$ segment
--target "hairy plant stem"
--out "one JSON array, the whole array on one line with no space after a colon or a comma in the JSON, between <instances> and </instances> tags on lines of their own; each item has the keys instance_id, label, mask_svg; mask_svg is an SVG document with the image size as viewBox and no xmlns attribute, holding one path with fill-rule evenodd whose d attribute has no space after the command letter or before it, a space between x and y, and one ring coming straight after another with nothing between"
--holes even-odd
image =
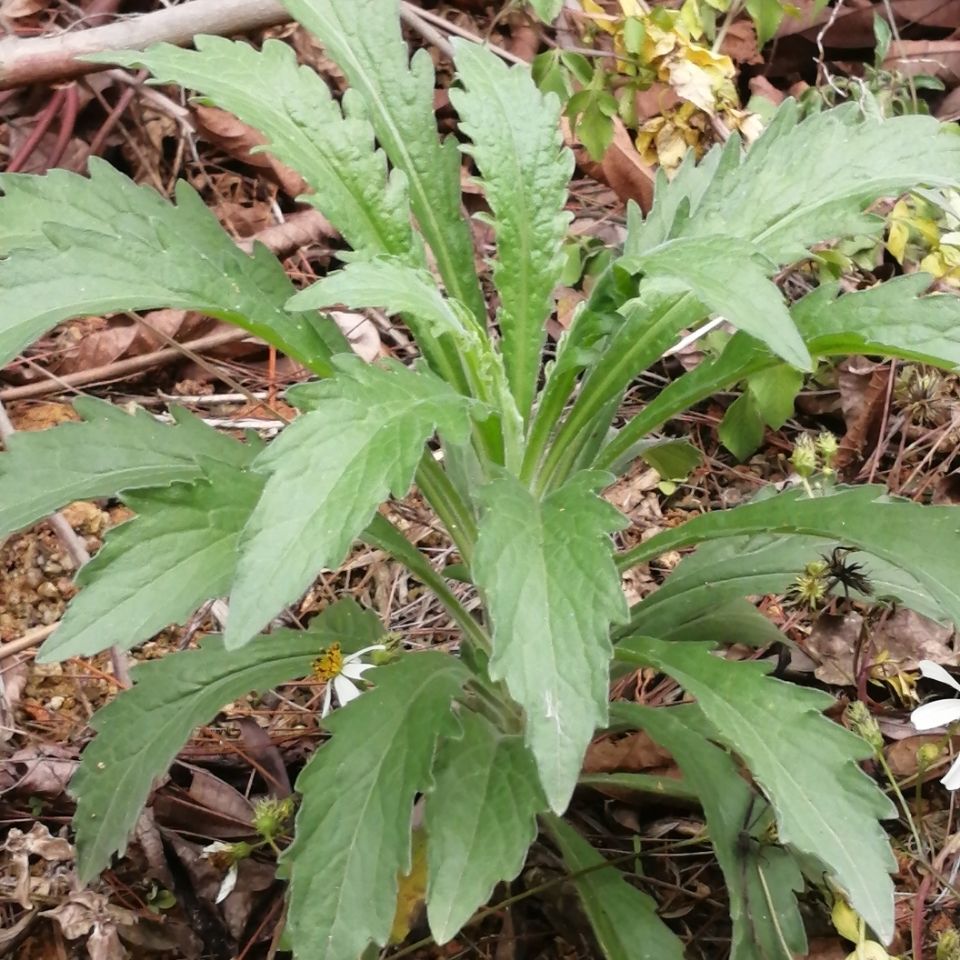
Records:
<instances>
[{"instance_id":1,"label":"hairy plant stem","mask_svg":"<svg viewBox=\"0 0 960 960\"><path fill-rule=\"evenodd\" d=\"M471 510L456 488L443 468L434 457L431 451L427 450L421 460L416 473L416 482L422 494L437 514L457 548L465 565L470 566L477 535L477 529Z\"/></svg>"},{"instance_id":2,"label":"hairy plant stem","mask_svg":"<svg viewBox=\"0 0 960 960\"><path fill-rule=\"evenodd\" d=\"M557 423L560 419L568 401L575 389L579 370L574 368L550 378L542 395L531 425L520 473L520 480L529 486L536 475L546 451L551 436Z\"/></svg>"}]
</instances>

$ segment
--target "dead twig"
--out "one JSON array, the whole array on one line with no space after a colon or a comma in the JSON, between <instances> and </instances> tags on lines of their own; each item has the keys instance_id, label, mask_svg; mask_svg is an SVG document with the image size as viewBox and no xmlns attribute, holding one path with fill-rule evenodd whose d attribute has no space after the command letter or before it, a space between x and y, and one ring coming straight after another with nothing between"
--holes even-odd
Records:
<instances>
[{"instance_id":1,"label":"dead twig","mask_svg":"<svg viewBox=\"0 0 960 960\"><path fill-rule=\"evenodd\" d=\"M57 393L65 388L75 388L102 381L118 379L182 357L186 350L197 352L252 337L250 333L241 329L230 329L215 332L176 347L165 347L150 353L123 359L86 370L41 382L0 390L0 402L35 398Z\"/></svg>"},{"instance_id":2,"label":"dead twig","mask_svg":"<svg viewBox=\"0 0 960 960\"><path fill-rule=\"evenodd\" d=\"M150 353L123 359L60 377L49 375L47 380L0 390L0 402L29 399L50 395L64 389L71 389L128 376L186 355L191 357L202 350L253 337L248 331L237 329L216 331L186 343L164 347ZM336 231L319 211L310 209L290 215L285 222L266 228L251 238L237 241L239 247L251 254L255 242L260 242L278 256L284 256L296 249L337 236Z\"/></svg>"},{"instance_id":3,"label":"dead twig","mask_svg":"<svg viewBox=\"0 0 960 960\"><path fill-rule=\"evenodd\" d=\"M31 649L41 643L56 629L59 624L54 623L29 630L21 637L0 645L0 662L15 655Z\"/></svg>"},{"instance_id":4,"label":"dead twig","mask_svg":"<svg viewBox=\"0 0 960 960\"><path fill-rule=\"evenodd\" d=\"M12 37L0 41L0 89L67 79L106 69L108 65L88 63L78 59L89 54L128 49L141 49L154 43L165 42L181 45L188 43L198 34L232 35L245 33L289 22L290 14L278 0L233 0L228 5L219 0L191 0L185 3L85 30L78 30L54 36L23 39Z\"/></svg>"},{"instance_id":5,"label":"dead twig","mask_svg":"<svg viewBox=\"0 0 960 960\"><path fill-rule=\"evenodd\" d=\"M29 38L9 37L0 41L0 90L33 84L66 80L107 69L107 64L92 63L79 59L86 55L119 50L142 49L159 42L187 45L199 34L227 36L243 34L289 22L292 17L279 0L233 0L228 4L218 0L190 0L181 4L85 30L68 31L55 36ZM406 0L401 0L401 14L408 25L448 56L452 49L442 34L432 29L431 25L447 32L464 35L468 32L420 9ZM517 62L519 58L500 47L489 45L493 51L510 62Z\"/></svg>"}]
</instances>

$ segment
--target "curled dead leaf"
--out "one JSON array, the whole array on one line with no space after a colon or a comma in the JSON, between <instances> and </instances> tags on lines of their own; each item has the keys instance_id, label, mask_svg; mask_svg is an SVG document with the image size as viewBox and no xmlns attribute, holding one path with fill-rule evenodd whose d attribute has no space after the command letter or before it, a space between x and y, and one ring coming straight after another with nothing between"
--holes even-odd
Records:
<instances>
[{"instance_id":1,"label":"curled dead leaf","mask_svg":"<svg viewBox=\"0 0 960 960\"><path fill-rule=\"evenodd\" d=\"M292 200L307 191L307 185L301 176L263 151L253 152L267 142L265 137L253 127L244 123L233 115L217 108L204 105L196 105L195 112L198 131L203 138L236 159L269 175Z\"/></svg>"}]
</instances>

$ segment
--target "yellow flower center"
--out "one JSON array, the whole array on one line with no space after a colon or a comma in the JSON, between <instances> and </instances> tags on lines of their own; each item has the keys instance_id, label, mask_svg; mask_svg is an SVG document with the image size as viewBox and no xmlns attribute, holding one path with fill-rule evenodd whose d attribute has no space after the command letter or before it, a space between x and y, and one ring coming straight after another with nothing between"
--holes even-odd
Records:
<instances>
[{"instance_id":1,"label":"yellow flower center","mask_svg":"<svg viewBox=\"0 0 960 960\"><path fill-rule=\"evenodd\" d=\"M344 657L339 643L334 643L312 662L312 670L314 677L319 681L330 681L342 672Z\"/></svg>"}]
</instances>

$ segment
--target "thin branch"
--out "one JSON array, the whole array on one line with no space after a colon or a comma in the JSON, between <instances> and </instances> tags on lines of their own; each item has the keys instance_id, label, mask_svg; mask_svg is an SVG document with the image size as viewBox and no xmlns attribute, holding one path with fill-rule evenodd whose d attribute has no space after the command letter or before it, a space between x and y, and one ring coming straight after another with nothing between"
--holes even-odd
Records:
<instances>
[{"instance_id":1,"label":"thin branch","mask_svg":"<svg viewBox=\"0 0 960 960\"><path fill-rule=\"evenodd\" d=\"M232 0L229 4L218 0L191 0L189 2L90 29L69 31L58 35L26 39L10 37L0 41L0 90L29 84L63 80L106 69L109 65L84 62L78 58L89 54L130 49L141 49L160 41L181 45L190 43L197 34L231 35L242 34L288 22L291 15L278 0Z\"/></svg>"},{"instance_id":2,"label":"thin branch","mask_svg":"<svg viewBox=\"0 0 960 960\"><path fill-rule=\"evenodd\" d=\"M108 69L108 64L90 63L79 59L86 55L120 50L141 49L160 42L186 46L199 34L230 36L248 33L289 22L292 16L278 0L190 0L180 4L89 29L66 31L57 35L28 38L10 37L0 40L0 90L38 83L61 81ZM443 31L480 39L405 0L401 0L401 13L406 23L448 56L451 49L444 36L430 26L438 27ZM517 62L519 58L500 47L487 45L496 53L508 61Z\"/></svg>"},{"instance_id":3,"label":"thin branch","mask_svg":"<svg viewBox=\"0 0 960 960\"><path fill-rule=\"evenodd\" d=\"M195 352L248 338L256 339L249 331L233 328L218 331L177 347L166 347L150 353L123 359L86 370L41 382L0 390L0 402L35 398L56 393L66 388L75 388L98 382L126 377L169 361L181 358L185 352L184 347Z\"/></svg>"}]
</instances>

